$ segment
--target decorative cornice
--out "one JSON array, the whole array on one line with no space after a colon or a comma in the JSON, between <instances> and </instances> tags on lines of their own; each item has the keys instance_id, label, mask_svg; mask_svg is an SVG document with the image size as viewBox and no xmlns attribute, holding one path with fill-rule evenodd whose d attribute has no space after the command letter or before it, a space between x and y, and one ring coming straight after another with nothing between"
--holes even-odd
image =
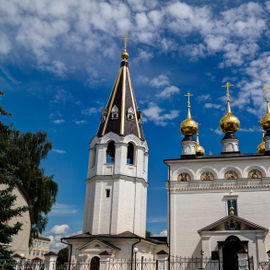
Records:
<instances>
[{"instance_id":1,"label":"decorative cornice","mask_svg":"<svg viewBox=\"0 0 270 270\"><path fill-rule=\"evenodd\" d=\"M129 176L121 174L115 174L113 175L96 175L87 179L86 178L86 183L95 182L93 181L102 180L117 180L121 179L129 181L134 182L134 181L143 183L147 188L149 184L147 183L145 179L142 178Z\"/></svg>"},{"instance_id":2,"label":"decorative cornice","mask_svg":"<svg viewBox=\"0 0 270 270\"><path fill-rule=\"evenodd\" d=\"M167 191L170 185L170 193L174 194L181 193L193 193L194 191L198 192L205 192L203 191L212 192L220 192L234 190L232 191L243 190L247 191L252 190L270 190L270 178L264 178L259 180L249 179L227 180L200 181L182 182L174 181L166 182Z\"/></svg>"}]
</instances>

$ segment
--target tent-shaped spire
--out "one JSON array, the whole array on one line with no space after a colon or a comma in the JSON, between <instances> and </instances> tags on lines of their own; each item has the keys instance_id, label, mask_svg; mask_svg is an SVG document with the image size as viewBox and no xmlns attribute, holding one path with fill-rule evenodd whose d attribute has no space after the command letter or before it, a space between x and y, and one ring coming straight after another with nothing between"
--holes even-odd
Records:
<instances>
[{"instance_id":1,"label":"tent-shaped spire","mask_svg":"<svg viewBox=\"0 0 270 270\"><path fill-rule=\"evenodd\" d=\"M122 55L122 59L119 71L113 88L106 106L102 112L101 122L96 136L100 137L110 132L113 132L119 135L124 136L131 134L133 134L142 140L144 140L144 136L142 126L141 124L142 120L142 113L138 111L136 100L132 84L127 60L129 56L126 50L126 45L125 49Z\"/></svg>"}]
</instances>

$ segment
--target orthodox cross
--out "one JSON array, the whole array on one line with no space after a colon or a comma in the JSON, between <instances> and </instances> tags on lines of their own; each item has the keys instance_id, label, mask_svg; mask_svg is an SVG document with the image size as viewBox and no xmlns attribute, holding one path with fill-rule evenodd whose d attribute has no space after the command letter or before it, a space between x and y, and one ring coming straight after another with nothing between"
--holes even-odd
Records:
<instances>
[{"instance_id":1,"label":"orthodox cross","mask_svg":"<svg viewBox=\"0 0 270 270\"><path fill-rule=\"evenodd\" d=\"M122 37L121 35L121 38L124 38L124 49L126 52L126 42L127 38L128 38L131 36L125 33Z\"/></svg>"},{"instance_id":2,"label":"orthodox cross","mask_svg":"<svg viewBox=\"0 0 270 270\"><path fill-rule=\"evenodd\" d=\"M185 96L189 97L188 98L188 106L190 106L190 97L194 95L190 94L189 90L188 92Z\"/></svg>"},{"instance_id":3,"label":"orthodox cross","mask_svg":"<svg viewBox=\"0 0 270 270\"><path fill-rule=\"evenodd\" d=\"M270 88L266 85L266 86L262 89L266 91L266 99L268 103L269 101L269 96L268 92Z\"/></svg>"},{"instance_id":4,"label":"orthodox cross","mask_svg":"<svg viewBox=\"0 0 270 270\"><path fill-rule=\"evenodd\" d=\"M235 86L233 85L228 82L224 85L222 85L222 87L226 87L227 89L227 94L226 92L227 97L227 101L231 100L230 99L230 95L229 91L230 87Z\"/></svg>"}]
</instances>

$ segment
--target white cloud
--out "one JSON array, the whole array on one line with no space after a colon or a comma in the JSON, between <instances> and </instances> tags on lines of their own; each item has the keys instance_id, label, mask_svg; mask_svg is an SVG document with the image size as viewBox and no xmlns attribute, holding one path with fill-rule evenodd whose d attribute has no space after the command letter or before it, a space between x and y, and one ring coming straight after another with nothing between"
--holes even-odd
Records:
<instances>
[{"instance_id":1,"label":"white cloud","mask_svg":"<svg viewBox=\"0 0 270 270\"><path fill-rule=\"evenodd\" d=\"M160 232L159 236L167 236L167 230L164 230Z\"/></svg>"},{"instance_id":2,"label":"white cloud","mask_svg":"<svg viewBox=\"0 0 270 270\"><path fill-rule=\"evenodd\" d=\"M217 129L210 128L210 132L211 131L217 134L218 135L222 135L223 133L219 128L215 128Z\"/></svg>"},{"instance_id":3,"label":"white cloud","mask_svg":"<svg viewBox=\"0 0 270 270\"><path fill-rule=\"evenodd\" d=\"M102 109L102 107L91 107L89 108L84 109L80 112L84 115L92 115L97 113L101 111Z\"/></svg>"},{"instance_id":4,"label":"white cloud","mask_svg":"<svg viewBox=\"0 0 270 270\"><path fill-rule=\"evenodd\" d=\"M147 109L143 110L143 114L146 121L153 121L156 125L165 126L166 126L169 120L175 119L179 115L179 111L175 110L170 110L170 112L168 113L164 113L165 109L161 108L156 104L152 102L150 102Z\"/></svg>"},{"instance_id":5,"label":"white cloud","mask_svg":"<svg viewBox=\"0 0 270 270\"><path fill-rule=\"evenodd\" d=\"M158 216L160 217L151 217L147 218L147 223L163 223L167 221L167 217L163 216Z\"/></svg>"},{"instance_id":6,"label":"white cloud","mask_svg":"<svg viewBox=\"0 0 270 270\"><path fill-rule=\"evenodd\" d=\"M59 154L66 154L66 151L64 150L58 149L54 149L53 147L52 151Z\"/></svg>"},{"instance_id":7,"label":"white cloud","mask_svg":"<svg viewBox=\"0 0 270 270\"><path fill-rule=\"evenodd\" d=\"M79 211L72 205L63 204L59 203L56 203L52 208L51 213L50 211L49 215L58 215L56 216L63 215L71 215L76 213Z\"/></svg>"},{"instance_id":8,"label":"white cloud","mask_svg":"<svg viewBox=\"0 0 270 270\"><path fill-rule=\"evenodd\" d=\"M1 43L0 50L0 54L6 55L7 54L11 51L11 44L8 37L5 33L1 33L0 36L0 45Z\"/></svg>"},{"instance_id":9,"label":"white cloud","mask_svg":"<svg viewBox=\"0 0 270 270\"><path fill-rule=\"evenodd\" d=\"M58 119L51 121L55 124L61 124L65 122L65 120L63 119Z\"/></svg>"},{"instance_id":10,"label":"white cloud","mask_svg":"<svg viewBox=\"0 0 270 270\"><path fill-rule=\"evenodd\" d=\"M177 94L180 93L180 89L177 87L172 85L165 88L165 89L158 94L156 96L160 98L167 99L165 98L170 98L173 94Z\"/></svg>"},{"instance_id":11,"label":"white cloud","mask_svg":"<svg viewBox=\"0 0 270 270\"><path fill-rule=\"evenodd\" d=\"M197 97L198 102L207 101L211 100L211 95L210 94L207 94L198 96Z\"/></svg>"},{"instance_id":12,"label":"white cloud","mask_svg":"<svg viewBox=\"0 0 270 270\"><path fill-rule=\"evenodd\" d=\"M76 120L74 121L76 125L78 125L86 123L86 120Z\"/></svg>"},{"instance_id":13,"label":"white cloud","mask_svg":"<svg viewBox=\"0 0 270 270\"><path fill-rule=\"evenodd\" d=\"M62 234L66 234L69 229L70 231L70 229L69 225L65 224L61 225L57 225L53 226L53 227L49 232L49 233L58 235Z\"/></svg>"},{"instance_id":14,"label":"white cloud","mask_svg":"<svg viewBox=\"0 0 270 270\"><path fill-rule=\"evenodd\" d=\"M169 86L170 85L169 78L165 75L162 74L157 77L153 78L150 82L150 86L153 87L158 88L166 86Z\"/></svg>"},{"instance_id":15,"label":"white cloud","mask_svg":"<svg viewBox=\"0 0 270 270\"><path fill-rule=\"evenodd\" d=\"M204 106L205 108L209 108L220 109L221 107L221 105L219 104L209 103L205 103Z\"/></svg>"}]
</instances>

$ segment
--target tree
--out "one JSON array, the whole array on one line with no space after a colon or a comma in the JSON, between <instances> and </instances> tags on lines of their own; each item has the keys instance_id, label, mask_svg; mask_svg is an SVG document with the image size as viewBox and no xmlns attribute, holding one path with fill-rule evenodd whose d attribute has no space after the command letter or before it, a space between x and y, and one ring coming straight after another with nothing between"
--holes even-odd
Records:
<instances>
[{"instance_id":1,"label":"tree","mask_svg":"<svg viewBox=\"0 0 270 270\"><path fill-rule=\"evenodd\" d=\"M59 249L57 260L57 265L64 265L64 263L68 262L69 253L69 249L70 248L66 247L64 248L60 250Z\"/></svg>"},{"instance_id":2,"label":"tree","mask_svg":"<svg viewBox=\"0 0 270 270\"><path fill-rule=\"evenodd\" d=\"M146 238L148 238L152 236L152 233L150 231L146 231Z\"/></svg>"},{"instance_id":3,"label":"tree","mask_svg":"<svg viewBox=\"0 0 270 270\"><path fill-rule=\"evenodd\" d=\"M13 164L10 164L7 153L8 153L10 145L12 144L12 137L13 131L10 126L5 125L0 119L0 187L0 204L1 208L0 213L0 269L13 269L13 267L15 262L11 255L12 251L8 250L8 244L10 244L12 240L12 235L17 234L23 224L17 222L13 225L8 223L8 221L17 216L28 209L27 207L19 207L15 208L14 203L16 200L16 196L12 192L16 186L21 184L20 180L15 176L15 172L16 168ZM10 115L0 105L0 115L1 117ZM3 94L0 90L1 97Z\"/></svg>"},{"instance_id":4,"label":"tree","mask_svg":"<svg viewBox=\"0 0 270 270\"><path fill-rule=\"evenodd\" d=\"M35 133L29 132L24 133L14 128L8 127L1 122L1 126L3 134L8 133L6 136L3 136L3 143L5 146L3 156L6 160L6 163L1 167L9 170L12 168L11 176L15 179L20 179L20 184L26 192L29 198L30 203L29 207L31 219L31 235L30 242L33 237L36 237L38 232L40 233L44 230L47 223L47 216L56 200L58 188L57 183L53 181L53 176L46 176L44 170L40 166L41 161L46 158L48 153L52 148L52 143L48 141L46 132L42 131L39 131ZM1 115L9 116L8 115L1 106L0 109ZM8 143L5 142L4 137L8 137Z\"/></svg>"},{"instance_id":5,"label":"tree","mask_svg":"<svg viewBox=\"0 0 270 270\"><path fill-rule=\"evenodd\" d=\"M28 194L30 202L30 213L32 222L31 237L36 237L37 233L40 233L44 230L47 223L47 216L56 200L56 197L58 189L58 185L53 180L53 176L46 176L44 170L40 168L40 164L41 160L46 158L49 151L52 147L52 143L48 141L46 132L42 131L38 131L37 133L28 132L24 133L17 130L13 132L12 143L9 148L8 155L10 161L15 168L14 173L16 177L20 178L22 182L22 186Z\"/></svg>"}]
</instances>

